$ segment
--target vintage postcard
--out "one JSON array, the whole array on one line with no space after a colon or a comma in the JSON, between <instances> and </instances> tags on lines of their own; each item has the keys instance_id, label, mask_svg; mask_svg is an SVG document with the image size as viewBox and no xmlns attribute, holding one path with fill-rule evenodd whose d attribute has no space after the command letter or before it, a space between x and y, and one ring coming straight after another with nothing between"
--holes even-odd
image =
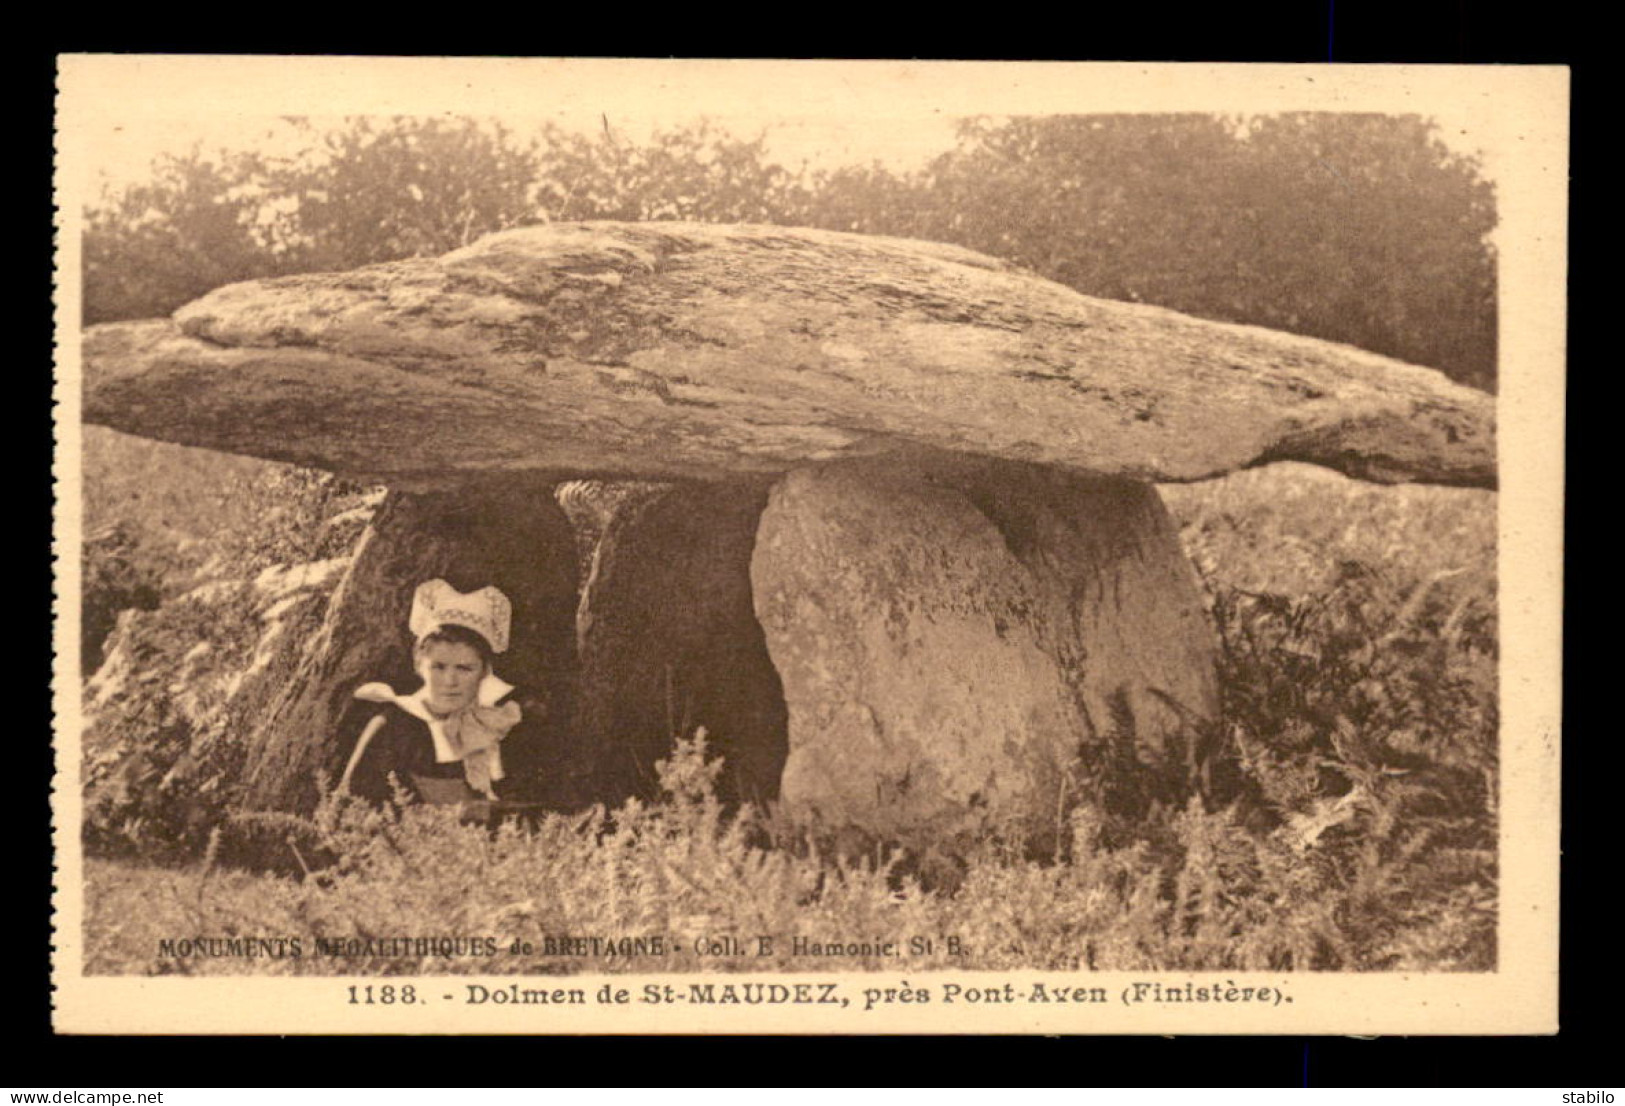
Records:
<instances>
[{"instance_id":1,"label":"vintage postcard","mask_svg":"<svg viewBox=\"0 0 1625 1106\"><path fill-rule=\"evenodd\" d=\"M1548 1034L1556 1031L1568 71L1558 68L103 56L60 58L56 150L55 1026L61 1033L765 1033Z\"/></svg>"}]
</instances>

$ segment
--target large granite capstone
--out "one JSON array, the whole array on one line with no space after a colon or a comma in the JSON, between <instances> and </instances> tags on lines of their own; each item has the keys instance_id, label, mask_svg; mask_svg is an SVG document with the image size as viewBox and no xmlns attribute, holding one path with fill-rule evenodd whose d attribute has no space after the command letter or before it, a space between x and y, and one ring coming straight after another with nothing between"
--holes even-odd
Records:
<instances>
[{"instance_id":1,"label":"large granite capstone","mask_svg":"<svg viewBox=\"0 0 1625 1106\"><path fill-rule=\"evenodd\" d=\"M1433 372L1342 345L1255 328L1203 321L1160 308L1094 299L972 251L930 243L767 226L589 223L547 225L495 234L442 257L224 286L162 320L92 327L85 337L85 418L136 434L292 462L398 486L448 486L479 472L536 471L707 480L776 475L809 463L919 451L977 454L1145 481L1192 480L1271 460L1313 461L1365 479L1494 485L1494 399Z\"/></svg>"},{"instance_id":2,"label":"large granite capstone","mask_svg":"<svg viewBox=\"0 0 1625 1106\"><path fill-rule=\"evenodd\" d=\"M1215 642L1196 583L1152 482L1193 480L1279 459L1315 462L1367 480L1495 486L1495 401L1440 374L1342 345L1087 297L981 254L929 243L778 227L599 223L537 226L493 235L442 257L224 286L164 319L90 327L83 341L84 418L149 437L304 464L391 486L394 494L334 596L302 681L249 737L247 791L269 805L307 794L301 776L341 760L352 686L402 658L403 600L419 577L463 569L463 588L496 581L536 618L502 674L535 692L530 793L572 803L648 789L653 761L673 728L707 727L729 753L734 797L772 798L817 820L889 835L1043 823L1076 794L1088 746L1128 740L1155 758L1216 719ZM585 583L550 487L580 477L668 481L677 487L606 527Z\"/></svg>"}]
</instances>

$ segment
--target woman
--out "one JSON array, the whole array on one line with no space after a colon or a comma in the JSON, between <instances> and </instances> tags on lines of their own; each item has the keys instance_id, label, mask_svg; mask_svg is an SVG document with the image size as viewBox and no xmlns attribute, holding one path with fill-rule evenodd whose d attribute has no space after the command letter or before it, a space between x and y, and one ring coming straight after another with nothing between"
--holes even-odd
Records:
<instances>
[{"instance_id":1,"label":"woman","mask_svg":"<svg viewBox=\"0 0 1625 1106\"><path fill-rule=\"evenodd\" d=\"M497 798L494 784L503 778L500 742L522 717L518 704L503 701L514 689L492 673L492 658L507 649L511 607L505 594L492 586L464 595L439 579L424 583L415 591L409 625L415 640L413 664L423 684L416 692L402 696L383 683L368 683L355 691L356 698L382 704L384 709L368 722L348 763L340 788L366 798L385 801L392 796L391 775L418 799L438 804Z\"/></svg>"}]
</instances>

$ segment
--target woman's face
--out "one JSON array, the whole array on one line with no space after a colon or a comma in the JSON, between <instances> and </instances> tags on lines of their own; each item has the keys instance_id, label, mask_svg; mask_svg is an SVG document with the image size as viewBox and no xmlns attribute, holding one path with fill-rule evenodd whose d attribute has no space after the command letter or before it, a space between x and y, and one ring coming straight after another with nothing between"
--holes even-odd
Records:
<instances>
[{"instance_id":1,"label":"woman's face","mask_svg":"<svg viewBox=\"0 0 1625 1106\"><path fill-rule=\"evenodd\" d=\"M429 707L437 713L449 714L474 704L478 687L485 673L483 660L477 650L466 644L433 641L418 654L418 672L428 689L427 700Z\"/></svg>"}]
</instances>

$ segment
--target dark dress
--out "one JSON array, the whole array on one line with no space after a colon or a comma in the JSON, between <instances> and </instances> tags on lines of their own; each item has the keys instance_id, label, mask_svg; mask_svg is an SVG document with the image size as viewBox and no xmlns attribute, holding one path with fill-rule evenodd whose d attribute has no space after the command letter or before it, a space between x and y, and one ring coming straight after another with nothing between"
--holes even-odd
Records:
<instances>
[{"instance_id":1,"label":"dark dress","mask_svg":"<svg viewBox=\"0 0 1625 1106\"><path fill-rule=\"evenodd\" d=\"M421 802L457 802L482 798L466 781L464 766L461 761L442 763L436 761L433 741L427 723L393 704L385 704L363 733L374 730L374 721L381 719L351 777L350 789L353 794L375 801L388 801L394 796L388 777L394 772L402 785Z\"/></svg>"}]
</instances>

